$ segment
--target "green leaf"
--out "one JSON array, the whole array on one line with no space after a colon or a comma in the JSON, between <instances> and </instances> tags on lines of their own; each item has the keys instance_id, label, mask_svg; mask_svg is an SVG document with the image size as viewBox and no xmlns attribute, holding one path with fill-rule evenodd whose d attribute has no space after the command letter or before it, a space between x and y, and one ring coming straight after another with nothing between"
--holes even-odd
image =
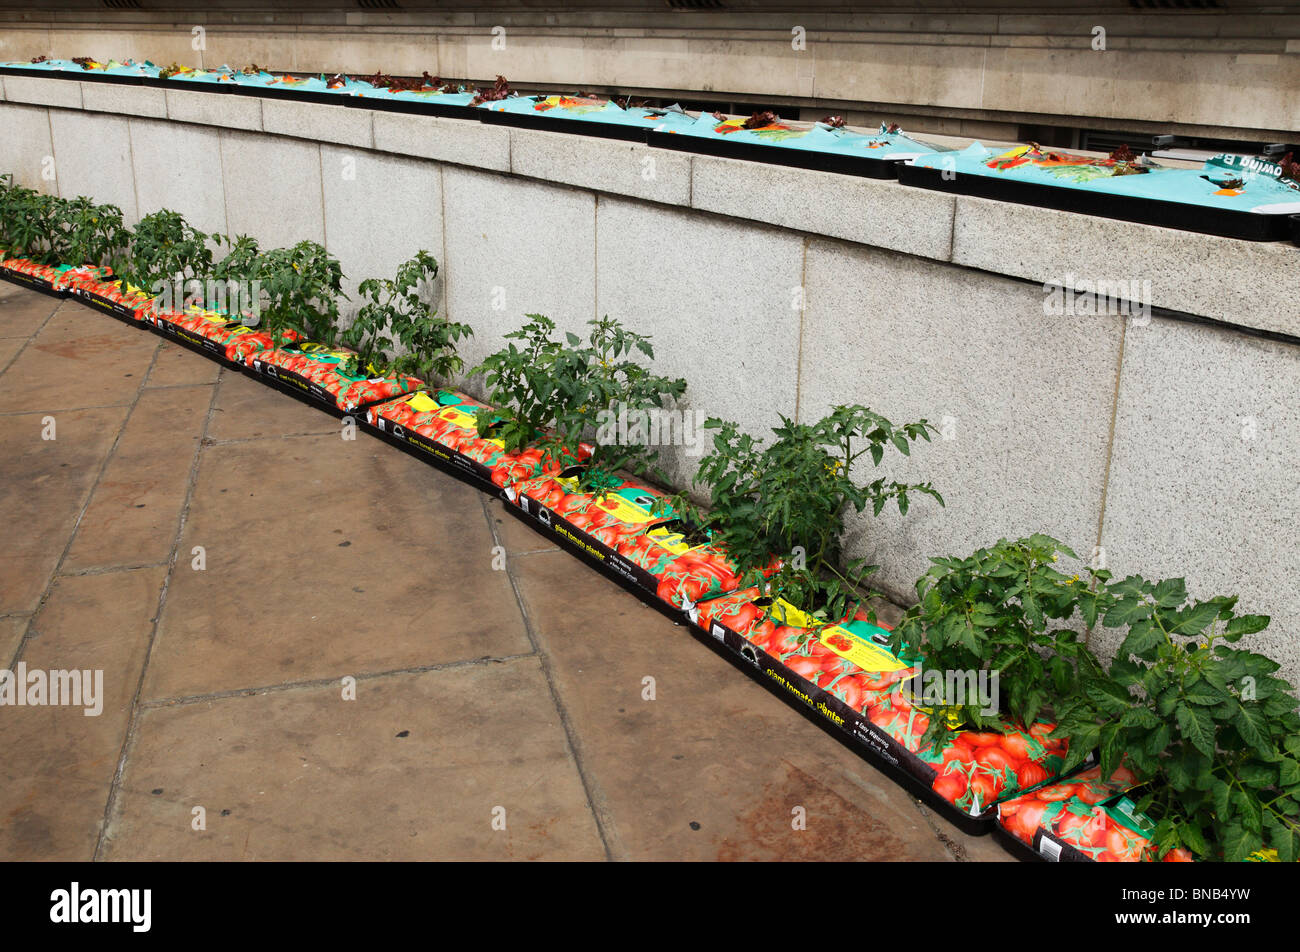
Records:
<instances>
[{"instance_id":1,"label":"green leaf","mask_svg":"<svg viewBox=\"0 0 1300 952\"><path fill-rule=\"evenodd\" d=\"M1241 615L1231 619L1225 629L1223 637L1226 641L1235 643L1244 635L1257 633L1267 628L1271 620L1270 616L1264 615Z\"/></svg>"},{"instance_id":2,"label":"green leaf","mask_svg":"<svg viewBox=\"0 0 1300 952\"><path fill-rule=\"evenodd\" d=\"M1182 733L1199 751L1209 757L1214 755L1214 733L1213 722L1208 713L1198 708L1193 708L1180 701L1176 704L1175 711L1177 722Z\"/></svg>"}]
</instances>

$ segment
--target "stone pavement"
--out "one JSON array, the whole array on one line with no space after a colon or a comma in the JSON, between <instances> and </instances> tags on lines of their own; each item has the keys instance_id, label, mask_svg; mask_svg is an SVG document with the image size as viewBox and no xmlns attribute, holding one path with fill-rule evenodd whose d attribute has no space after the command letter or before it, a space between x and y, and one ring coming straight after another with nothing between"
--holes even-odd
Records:
<instances>
[{"instance_id":1,"label":"stone pavement","mask_svg":"<svg viewBox=\"0 0 1300 952\"><path fill-rule=\"evenodd\" d=\"M364 433L342 440L340 421L156 336L85 308L0 282L0 515L7 535L0 553L0 668L103 670L102 712L96 717L75 706L0 707L0 860L651 859L1006 860L993 839L967 837L675 624L510 517L495 500ZM791 828L795 807L806 810L806 831ZM654 700L643 699L645 678L654 678Z\"/></svg>"}]
</instances>

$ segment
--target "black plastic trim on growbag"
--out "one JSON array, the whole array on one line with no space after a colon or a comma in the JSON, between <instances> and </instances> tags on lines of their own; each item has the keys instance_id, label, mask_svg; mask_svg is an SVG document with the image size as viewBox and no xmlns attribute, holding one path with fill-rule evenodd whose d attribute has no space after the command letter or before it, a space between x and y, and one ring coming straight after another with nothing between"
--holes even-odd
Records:
<instances>
[{"instance_id":1,"label":"black plastic trim on growbag","mask_svg":"<svg viewBox=\"0 0 1300 952\"><path fill-rule=\"evenodd\" d=\"M363 410L351 411L366 431L447 473L454 475L480 490L499 496L503 491L493 483L487 473L486 467L412 428L404 427L376 414L376 422L370 422L370 416L379 406L402 397L394 397L377 404L370 404Z\"/></svg>"},{"instance_id":2,"label":"black plastic trim on growbag","mask_svg":"<svg viewBox=\"0 0 1300 952\"><path fill-rule=\"evenodd\" d=\"M234 93L238 85L232 81L222 82L200 82L174 78L142 77L141 81L143 85L156 88L188 90L209 93Z\"/></svg>"},{"instance_id":3,"label":"black plastic trim on growbag","mask_svg":"<svg viewBox=\"0 0 1300 952\"><path fill-rule=\"evenodd\" d=\"M375 404L365 410L355 410L343 416L351 416L369 434L475 489L499 498L503 490L465 463L472 462L421 434L404 428L400 434L394 432L391 422L385 420L382 427L369 421L368 417Z\"/></svg>"},{"instance_id":4,"label":"black plastic trim on growbag","mask_svg":"<svg viewBox=\"0 0 1300 952\"><path fill-rule=\"evenodd\" d=\"M723 649L724 656L795 709L801 711L843 744L967 834L978 836L987 834L996 826L997 804L989 806L977 816L972 816L936 794L912 768L918 761L915 755L897 756L902 747L884 731L874 725L865 714L854 709L829 692L814 685L750 642L732 628L717 621L709 621L707 629L695 621L690 626L703 640ZM792 689L798 689L800 697L795 696Z\"/></svg>"},{"instance_id":5,"label":"black plastic trim on growbag","mask_svg":"<svg viewBox=\"0 0 1300 952\"><path fill-rule=\"evenodd\" d=\"M898 178L900 165L906 160L869 157L765 145L722 138L718 139L691 135L650 130L647 137L648 144L655 147L698 154L715 156L886 180Z\"/></svg>"},{"instance_id":6,"label":"black plastic trim on growbag","mask_svg":"<svg viewBox=\"0 0 1300 952\"><path fill-rule=\"evenodd\" d=\"M14 284L59 299L69 297L69 290L65 288L56 288L52 283L25 272L10 269L0 266L0 276Z\"/></svg>"},{"instance_id":7,"label":"black plastic trim on growbag","mask_svg":"<svg viewBox=\"0 0 1300 952\"><path fill-rule=\"evenodd\" d=\"M421 101L351 95L344 97L346 106L388 112L420 115L476 121L480 119L480 109L466 105L439 103L435 101Z\"/></svg>"},{"instance_id":8,"label":"black plastic trim on growbag","mask_svg":"<svg viewBox=\"0 0 1300 952\"><path fill-rule=\"evenodd\" d=\"M1120 196L1072 188L994 178L990 176L904 164L899 168L899 181L904 184L930 189L1052 209L1249 241L1281 241L1293 236L1296 228L1285 214L1272 215L1214 208L1192 204L1132 196Z\"/></svg>"},{"instance_id":9,"label":"black plastic trim on growbag","mask_svg":"<svg viewBox=\"0 0 1300 952\"><path fill-rule=\"evenodd\" d=\"M236 94L263 98L280 99L329 105L346 105L348 100L356 98L345 93L310 90L302 90L281 86L258 86L230 83Z\"/></svg>"},{"instance_id":10,"label":"black plastic trim on growbag","mask_svg":"<svg viewBox=\"0 0 1300 952\"><path fill-rule=\"evenodd\" d=\"M541 114L518 113L485 109L476 109L481 115L481 121L486 124L553 132L563 132L595 137L646 143L653 128L649 125L641 126L604 122L597 120L579 120Z\"/></svg>"},{"instance_id":11,"label":"black plastic trim on growbag","mask_svg":"<svg viewBox=\"0 0 1300 952\"><path fill-rule=\"evenodd\" d=\"M577 558L589 567L671 621L676 625L690 627L688 618L682 610L659 599L653 590L648 590L629 577L611 569L601 557L586 550L580 545L561 534L552 532L533 515L525 511L506 497L503 489L496 492L502 497L504 507L514 518L529 526L543 538Z\"/></svg>"},{"instance_id":12,"label":"black plastic trim on growbag","mask_svg":"<svg viewBox=\"0 0 1300 952\"><path fill-rule=\"evenodd\" d=\"M230 358L226 351L227 345L203 336L188 328L176 324L160 314L156 314L147 322L154 331L168 340L173 341L190 350L216 361L226 368L246 373L251 371L243 361Z\"/></svg>"}]
</instances>

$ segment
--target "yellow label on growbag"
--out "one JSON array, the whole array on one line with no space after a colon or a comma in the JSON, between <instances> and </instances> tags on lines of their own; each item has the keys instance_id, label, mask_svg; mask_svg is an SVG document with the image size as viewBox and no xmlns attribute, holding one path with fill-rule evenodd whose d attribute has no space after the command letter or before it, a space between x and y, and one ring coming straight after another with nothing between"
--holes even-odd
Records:
<instances>
[{"instance_id":1,"label":"yellow label on growbag","mask_svg":"<svg viewBox=\"0 0 1300 952\"><path fill-rule=\"evenodd\" d=\"M639 524L653 521L661 517L652 516L650 510L657 499L653 495L635 487L625 487L610 492L602 499L598 499L593 503L593 507L608 513L623 524Z\"/></svg>"},{"instance_id":2,"label":"yellow label on growbag","mask_svg":"<svg viewBox=\"0 0 1300 952\"><path fill-rule=\"evenodd\" d=\"M417 412L429 412L439 410L441 405L434 400L424 391L420 391L410 396L406 401L411 409Z\"/></svg>"},{"instance_id":3,"label":"yellow label on growbag","mask_svg":"<svg viewBox=\"0 0 1300 952\"><path fill-rule=\"evenodd\" d=\"M676 557L694 549L701 548L707 545L707 541L694 545L687 544L683 533L664 527L659 527L646 532L647 537Z\"/></svg>"},{"instance_id":4,"label":"yellow label on growbag","mask_svg":"<svg viewBox=\"0 0 1300 952\"><path fill-rule=\"evenodd\" d=\"M901 671L910 668L888 650L866 637L843 626L835 625L822 630L819 637L822 644L839 656L844 658L863 670L872 673ZM873 633L887 634L884 630L863 622L851 622L850 624L866 628Z\"/></svg>"}]
</instances>

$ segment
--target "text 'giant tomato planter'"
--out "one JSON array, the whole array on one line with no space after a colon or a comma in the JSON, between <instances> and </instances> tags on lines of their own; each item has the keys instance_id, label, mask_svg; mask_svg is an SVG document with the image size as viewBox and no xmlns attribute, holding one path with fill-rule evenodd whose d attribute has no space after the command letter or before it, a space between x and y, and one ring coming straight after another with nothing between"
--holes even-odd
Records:
<instances>
[{"instance_id":1,"label":"text 'giant tomato planter'","mask_svg":"<svg viewBox=\"0 0 1300 952\"><path fill-rule=\"evenodd\" d=\"M420 392L374 405L367 409L365 419L367 425L396 441L414 446L435 459L467 472L496 487L504 487L514 482L548 473L558 473L563 467L550 454L538 447L528 447L514 453L506 453L502 441L479 435L476 426L476 412L490 407L456 391L441 389L433 392ZM584 447L584 455L589 455L589 448Z\"/></svg>"},{"instance_id":2,"label":"text 'giant tomato planter'","mask_svg":"<svg viewBox=\"0 0 1300 952\"><path fill-rule=\"evenodd\" d=\"M918 671L888 651L889 631L870 622L861 608L854 617L829 626L782 600L771 606L757 588L749 588L724 597L702 602L690 613L694 623L779 686L788 699L814 711L877 758L901 770L925 787L954 822L973 832L983 832L992 823L994 803L1050 779L1064 764L1065 744L1047 738L1053 726L1039 723L1024 731L988 732L960 731L952 745L937 751L921 744L930 716L912 701L903 687Z\"/></svg>"},{"instance_id":3,"label":"text 'giant tomato planter'","mask_svg":"<svg viewBox=\"0 0 1300 952\"><path fill-rule=\"evenodd\" d=\"M313 342L303 342L255 352L246 358L245 364L259 374L278 383L290 391L300 393L333 410L348 412L391 399L399 395L423 389L426 385L417 378L403 375L370 377L347 373L348 363L356 356L354 352Z\"/></svg>"}]
</instances>

